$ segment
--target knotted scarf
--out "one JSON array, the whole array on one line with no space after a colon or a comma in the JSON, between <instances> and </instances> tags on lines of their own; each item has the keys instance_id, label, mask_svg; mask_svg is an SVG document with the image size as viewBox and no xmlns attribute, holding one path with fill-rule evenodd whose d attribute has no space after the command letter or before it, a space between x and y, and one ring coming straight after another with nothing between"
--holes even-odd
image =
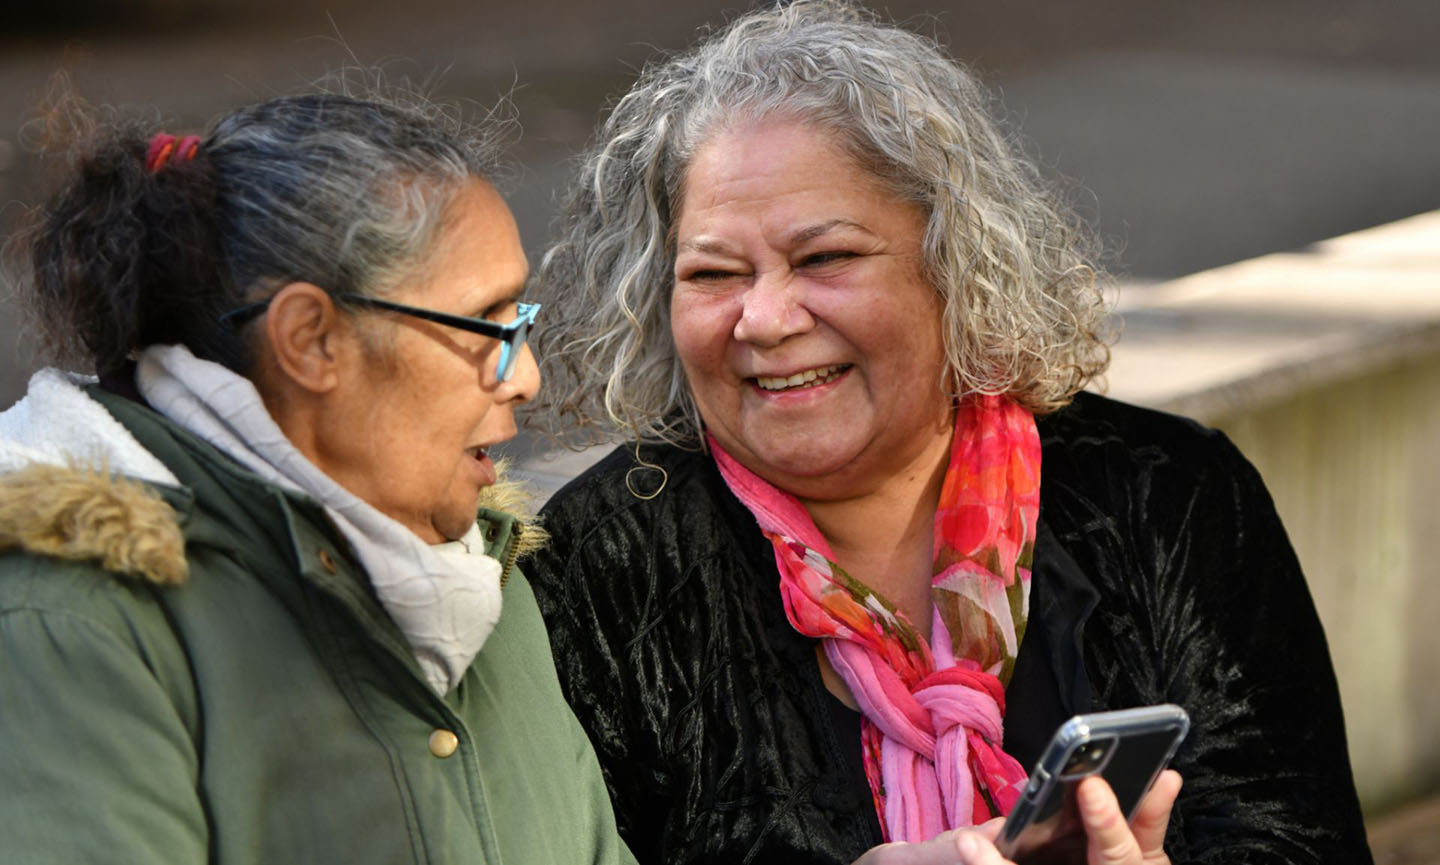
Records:
<instances>
[{"instance_id":1,"label":"knotted scarf","mask_svg":"<svg viewBox=\"0 0 1440 865\"><path fill-rule=\"evenodd\" d=\"M843 571L803 504L739 464L712 437L711 452L729 488L748 508L773 544L787 619L801 634L822 639L827 658L849 687L861 707L863 763L886 840L922 841L950 828L972 825L1010 812L1026 781L1025 769L1002 750L1004 693L1025 627L1039 495L1040 441L1032 414L1009 398L977 395L962 401L957 409L949 462L933 524L932 633L929 645L894 604Z\"/></svg>"}]
</instances>

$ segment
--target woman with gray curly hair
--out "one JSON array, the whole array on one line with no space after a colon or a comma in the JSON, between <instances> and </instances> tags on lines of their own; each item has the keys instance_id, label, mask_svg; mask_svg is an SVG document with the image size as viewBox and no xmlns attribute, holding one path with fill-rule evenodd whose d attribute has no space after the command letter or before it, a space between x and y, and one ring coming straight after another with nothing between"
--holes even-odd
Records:
<instances>
[{"instance_id":1,"label":"woman with gray curly hair","mask_svg":"<svg viewBox=\"0 0 1440 865\"><path fill-rule=\"evenodd\" d=\"M543 514L554 540L532 563L566 693L598 749L623 833L642 862L844 862L879 840L915 841L994 819L1014 809L1050 732L1074 713L1176 702L1190 713L1194 731L1173 762L1187 786L1171 816L1180 777L1164 772L1128 828L1099 779L1079 786L1090 863L1193 861L1363 861L1368 860L1325 643L1299 568L1257 474L1217 431L1081 392L1107 365L1101 281L1090 240L991 121L982 88L931 42L836 0L803 0L743 16L690 51L648 67L603 124L538 279L550 318L542 341L551 424L634 438L557 494Z\"/></svg>"}]
</instances>

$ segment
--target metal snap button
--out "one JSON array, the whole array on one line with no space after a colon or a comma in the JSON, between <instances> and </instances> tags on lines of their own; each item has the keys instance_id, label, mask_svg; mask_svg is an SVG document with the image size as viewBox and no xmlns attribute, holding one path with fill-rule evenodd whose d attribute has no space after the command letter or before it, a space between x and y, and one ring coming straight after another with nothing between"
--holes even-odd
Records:
<instances>
[{"instance_id":1,"label":"metal snap button","mask_svg":"<svg viewBox=\"0 0 1440 865\"><path fill-rule=\"evenodd\" d=\"M434 756L442 759L451 756L458 748L459 740L455 733L444 729L436 729L430 735L428 741L429 749Z\"/></svg>"}]
</instances>

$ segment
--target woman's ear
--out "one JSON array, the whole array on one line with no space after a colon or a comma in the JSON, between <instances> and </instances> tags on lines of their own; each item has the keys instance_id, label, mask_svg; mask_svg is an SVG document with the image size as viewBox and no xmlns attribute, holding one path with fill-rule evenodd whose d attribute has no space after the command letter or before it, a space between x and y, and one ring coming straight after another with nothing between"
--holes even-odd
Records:
<instances>
[{"instance_id":1,"label":"woman's ear","mask_svg":"<svg viewBox=\"0 0 1440 865\"><path fill-rule=\"evenodd\" d=\"M279 372L296 387L317 394L332 391L340 381L340 367L346 360L344 348L346 324L328 293L311 283L293 282L282 287L269 302L265 323L265 332L274 363Z\"/></svg>"}]
</instances>

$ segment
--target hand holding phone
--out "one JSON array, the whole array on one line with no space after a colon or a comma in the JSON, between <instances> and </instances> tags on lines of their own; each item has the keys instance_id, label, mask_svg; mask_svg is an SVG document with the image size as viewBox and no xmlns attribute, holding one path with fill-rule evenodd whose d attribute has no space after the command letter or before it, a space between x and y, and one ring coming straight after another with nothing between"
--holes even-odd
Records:
<instances>
[{"instance_id":1,"label":"hand holding phone","mask_svg":"<svg viewBox=\"0 0 1440 865\"><path fill-rule=\"evenodd\" d=\"M1061 726L1033 770L1025 791L1003 826L996 845L1004 855L1020 865L1084 865L1087 839L1076 802L1076 788L1083 779L1097 775L1108 781L1126 818L1130 819L1145 794L1172 757L1188 730L1189 718L1179 706L1165 705L1077 716Z\"/></svg>"}]
</instances>

